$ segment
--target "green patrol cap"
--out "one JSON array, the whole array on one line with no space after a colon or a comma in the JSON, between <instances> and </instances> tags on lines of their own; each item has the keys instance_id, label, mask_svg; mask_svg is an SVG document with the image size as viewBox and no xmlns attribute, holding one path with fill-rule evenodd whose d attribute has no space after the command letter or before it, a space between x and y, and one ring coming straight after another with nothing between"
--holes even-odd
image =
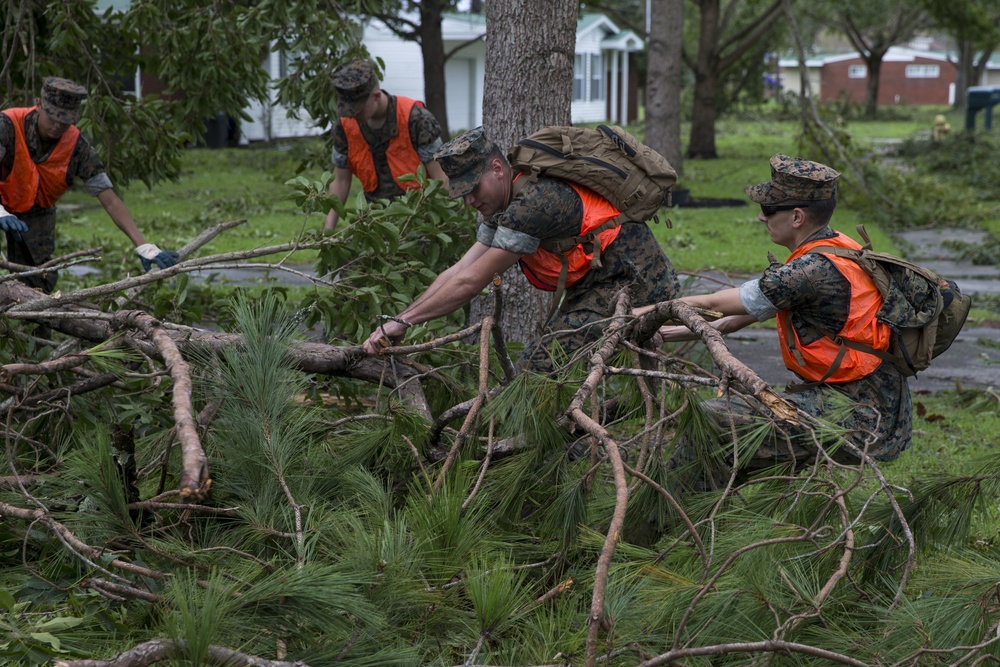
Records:
<instances>
[{"instance_id":1,"label":"green patrol cap","mask_svg":"<svg viewBox=\"0 0 1000 667\"><path fill-rule=\"evenodd\" d=\"M68 79L56 77L46 77L43 82L39 105L42 110L52 119L61 123L74 124L79 120L81 113L80 108L82 101L88 93L86 88Z\"/></svg>"},{"instance_id":2,"label":"green patrol cap","mask_svg":"<svg viewBox=\"0 0 1000 667\"><path fill-rule=\"evenodd\" d=\"M748 187L745 191L750 199L759 204L771 205L794 201L808 202L829 199L835 196L839 172L823 164L778 153L770 159L771 178L769 182Z\"/></svg>"},{"instance_id":3,"label":"green patrol cap","mask_svg":"<svg viewBox=\"0 0 1000 667\"><path fill-rule=\"evenodd\" d=\"M477 127L458 136L446 143L433 156L449 179L449 193L452 198L463 197L474 190L479 180L488 168L487 158L495 149L495 144L486 136L482 127Z\"/></svg>"},{"instance_id":4,"label":"green patrol cap","mask_svg":"<svg viewBox=\"0 0 1000 667\"><path fill-rule=\"evenodd\" d=\"M338 117L352 118L361 112L369 96L376 86L378 82L374 64L370 60L358 59L338 66L331 74L331 80L338 94L337 113Z\"/></svg>"}]
</instances>

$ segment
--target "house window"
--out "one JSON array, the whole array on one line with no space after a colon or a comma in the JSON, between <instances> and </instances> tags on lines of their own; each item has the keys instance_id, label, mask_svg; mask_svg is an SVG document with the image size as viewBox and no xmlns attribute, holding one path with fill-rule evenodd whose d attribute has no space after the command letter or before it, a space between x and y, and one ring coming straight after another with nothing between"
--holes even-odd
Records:
<instances>
[{"instance_id":1,"label":"house window","mask_svg":"<svg viewBox=\"0 0 1000 667\"><path fill-rule=\"evenodd\" d=\"M574 59L573 99L573 101L582 101L584 97L585 71L585 65L584 56L577 54Z\"/></svg>"},{"instance_id":2,"label":"house window","mask_svg":"<svg viewBox=\"0 0 1000 667\"><path fill-rule=\"evenodd\" d=\"M288 73L289 57L285 51L279 51L278 55L279 57L278 69L277 78L283 78L287 77Z\"/></svg>"},{"instance_id":3,"label":"house window","mask_svg":"<svg viewBox=\"0 0 1000 667\"><path fill-rule=\"evenodd\" d=\"M600 101L604 99L604 75L603 58L601 54L590 54L589 59L590 69L589 74L590 80L589 101Z\"/></svg>"},{"instance_id":4,"label":"house window","mask_svg":"<svg viewBox=\"0 0 1000 667\"><path fill-rule=\"evenodd\" d=\"M905 74L906 78L923 78L932 79L940 77L940 65L907 65L906 67Z\"/></svg>"},{"instance_id":5,"label":"house window","mask_svg":"<svg viewBox=\"0 0 1000 667\"><path fill-rule=\"evenodd\" d=\"M862 78L866 78L867 73L867 69L866 65L850 65L848 68L848 74L849 78L855 79Z\"/></svg>"}]
</instances>

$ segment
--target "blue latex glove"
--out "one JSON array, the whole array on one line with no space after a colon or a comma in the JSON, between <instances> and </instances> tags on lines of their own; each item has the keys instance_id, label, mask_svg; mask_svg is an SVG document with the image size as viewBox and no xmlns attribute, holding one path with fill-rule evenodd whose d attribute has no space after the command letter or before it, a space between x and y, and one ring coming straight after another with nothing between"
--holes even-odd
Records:
<instances>
[{"instance_id":1,"label":"blue latex glove","mask_svg":"<svg viewBox=\"0 0 1000 667\"><path fill-rule=\"evenodd\" d=\"M151 270L154 264L160 269L164 269L174 265L179 261L179 253L175 251L163 251L153 244L148 243L137 247L136 252L139 256L143 270L147 272Z\"/></svg>"},{"instance_id":2,"label":"blue latex glove","mask_svg":"<svg viewBox=\"0 0 1000 667\"><path fill-rule=\"evenodd\" d=\"M24 232L28 231L28 226L21 220L1 207L0 208L0 230L10 232L15 240L20 241L22 240L20 232Z\"/></svg>"}]
</instances>

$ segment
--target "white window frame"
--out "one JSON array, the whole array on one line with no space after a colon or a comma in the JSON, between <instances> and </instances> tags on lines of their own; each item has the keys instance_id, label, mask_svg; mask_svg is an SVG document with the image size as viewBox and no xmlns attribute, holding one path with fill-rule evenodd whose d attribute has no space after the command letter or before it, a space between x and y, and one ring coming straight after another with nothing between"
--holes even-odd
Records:
<instances>
[{"instance_id":1,"label":"white window frame","mask_svg":"<svg viewBox=\"0 0 1000 667\"><path fill-rule=\"evenodd\" d=\"M588 101L604 101L605 97L604 91L605 87L604 58L602 53L590 53L588 59L588 79L589 83L588 92Z\"/></svg>"},{"instance_id":2,"label":"white window frame","mask_svg":"<svg viewBox=\"0 0 1000 667\"><path fill-rule=\"evenodd\" d=\"M572 100L575 102L584 100L586 91L586 64L583 54L576 54L574 58L573 79L573 95Z\"/></svg>"},{"instance_id":3,"label":"white window frame","mask_svg":"<svg viewBox=\"0 0 1000 667\"><path fill-rule=\"evenodd\" d=\"M914 64L906 66L905 73L905 77L909 79L935 79L940 78L940 66L936 64Z\"/></svg>"},{"instance_id":4,"label":"white window frame","mask_svg":"<svg viewBox=\"0 0 1000 667\"><path fill-rule=\"evenodd\" d=\"M853 65L848 65L848 77L852 79L862 79L867 77L867 66L863 64L857 64Z\"/></svg>"}]
</instances>

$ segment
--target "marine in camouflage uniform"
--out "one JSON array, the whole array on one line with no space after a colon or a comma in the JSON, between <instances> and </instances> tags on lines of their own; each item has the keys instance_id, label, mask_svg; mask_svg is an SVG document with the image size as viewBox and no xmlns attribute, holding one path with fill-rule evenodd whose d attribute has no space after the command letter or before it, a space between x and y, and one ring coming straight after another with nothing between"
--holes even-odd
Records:
<instances>
[{"instance_id":1,"label":"marine in camouflage uniform","mask_svg":"<svg viewBox=\"0 0 1000 667\"><path fill-rule=\"evenodd\" d=\"M330 188L330 193L345 201L351 185L352 168L349 162L349 135L345 128L345 119L357 121L361 136L370 153L376 181L374 189L364 188L367 201L397 197L405 193L397 181L389 158L391 144L400 134L397 106L401 103L412 103L405 129L418 162L424 164L430 177L446 180L445 175L434 162L434 154L442 144L440 123L421 103L391 95L381 90L373 62L366 60L354 60L337 68L331 76L338 95L337 118L332 129L332 159L335 179ZM327 218L326 229L333 229L336 225L336 213L332 212Z\"/></svg>"},{"instance_id":2,"label":"marine in camouflage uniform","mask_svg":"<svg viewBox=\"0 0 1000 667\"><path fill-rule=\"evenodd\" d=\"M461 289L462 300L449 301L439 308L423 296L400 315L407 323L416 323L451 312L480 292L494 275L537 252L543 240L578 236L584 214L584 204L576 189L566 182L553 179L517 177L498 148L479 127L445 144L435 157L449 177L450 195L463 198L466 204L475 207L485 218L477 230L477 243L456 266L443 273L427 291L432 296L443 287L445 295ZM593 268L566 289L561 305L546 324L546 334L522 352L518 363L538 372L552 370L551 350L554 339L564 351L572 352L599 338L612 312L616 293L628 287L635 305L651 304L675 298L680 288L675 271L645 223L625 223L613 242L600 252L601 267ZM366 341L366 348L376 353L381 327ZM385 328L390 337L404 333L398 322L388 322Z\"/></svg>"},{"instance_id":3,"label":"marine in camouflage uniform","mask_svg":"<svg viewBox=\"0 0 1000 667\"><path fill-rule=\"evenodd\" d=\"M717 310L731 316L717 325L725 333L785 312L801 348L843 331L852 314L852 301L859 293L828 255L807 251L784 264L773 262L761 277L730 290L684 299L696 305ZM805 428L778 423L760 439L761 415L773 420L773 415L754 399L730 398L712 399L701 404L712 431L707 439L697 438L691 428L680 439L667 467L687 470L686 479L697 490L724 486L733 466L732 440L742 443L744 451L739 451L738 478L780 464L809 463L817 454L812 433ZM801 410L832 425L827 445L846 435L853 444L877 460L894 460L911 444L912 406L906 379L886 361L860 377L849 381L794 384L780 396ZM818 241L822 245L839 237L827 224L836 204L837 172L823 165L778 154L771 161L772 181L746 189L749 197L763 207L759 219L767 223L772 240L793 250ZM831 448L834 459L854 463L859 459L847 447ZM665 327L660 331L668 341L682 339L687 331L682 327ZM818 224L810 224L810 211L825 211Z\"/></svg>"},{"instance_id":4,"label":"marine in camouflage uniform","mask_svg":"<svg viewBox=\"0 0 1000 667\"><path fill-rule=\"evenodd\" d=\"M7 254L10 261L27 266L38 266L50 260L55 250L56 206L42 206L37 196L25 207L12 207L11 201L16 199L20 187L36 187L36 177L15 172L20 167L16 162L21 136L31 162L37 165L47 163L66 132L74 127L80 116L80 106L87 93L83 87L65 79L50 77L44 81L41 96L35 107L28 109L9 109L0 114L0 182L3 188L3 205L28 227L23 231L6 231ZM82 182L88 193L99 198L104 207L113 206L109 212L116 223L138 247L146 246L155 249L151 257L140 256L144 266L151 259L163 268L176 262L176 253L164 252L145 241L121 200L114 194L112 183L98 154L82 134L78 134L65 170L65 186L70 188L78 178ZM58 272L52 271L40 275L24 277L22 282L49 293L55 288Z\"/></svg>"}]
</instances>

